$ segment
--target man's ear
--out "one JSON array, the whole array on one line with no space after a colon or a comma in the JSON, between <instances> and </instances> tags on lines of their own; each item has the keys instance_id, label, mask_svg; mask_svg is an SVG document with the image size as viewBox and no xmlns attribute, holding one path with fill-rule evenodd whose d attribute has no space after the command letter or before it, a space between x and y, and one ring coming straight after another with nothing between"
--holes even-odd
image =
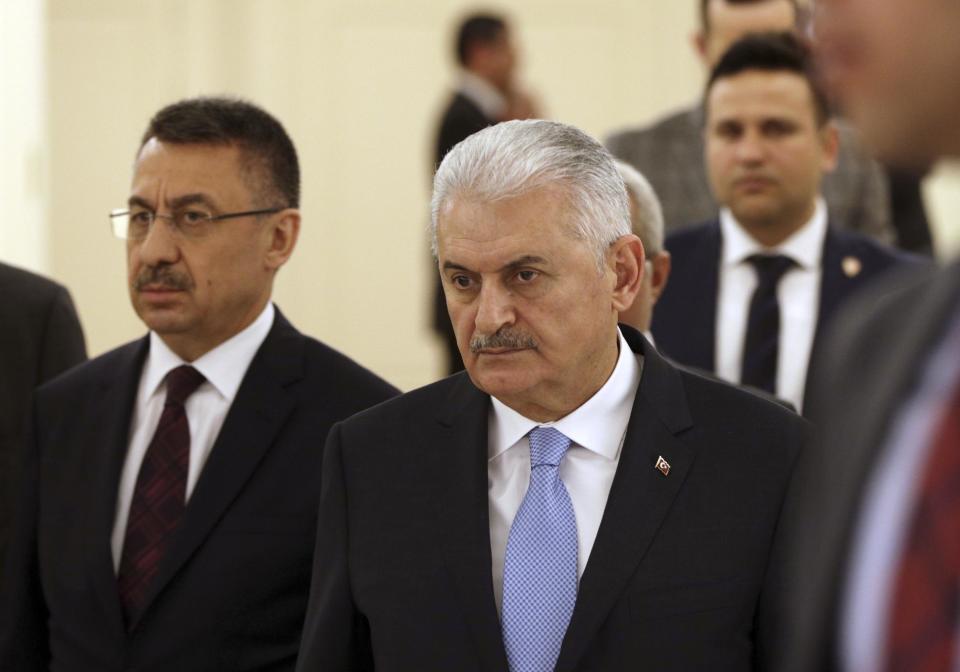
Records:
<instances>
[{"instance_id":1,"label":"man's ear","mask_svg":"<svg viewBox=\"0 0 960 672\"><path fill-rule=\"evenodd\" d=\"M614 273L615 279L612 295L613 308L618 312L622 312L631 306L642 284L644 269L644 252L642 243L636 235L628 234L620 237L612 245L608 253L609 264Z\"/></svg>"},{"instance_id":2,"label":"man's ear","mask_svg":"<svg viewBox=\"0 0 960 672\"><path fill-rule=\"evenodd\" d=\"M269 238L266 253L265 263L268 269L275 271L285 264L292 254L298 239L301 217L298 209L288 208L276 214L271 217L267 234Z\"/></svg>"},{"instance_id":3,"label":"man's ear","mask_svg":"<svg viewBox=\"0 0 960 672\"><path fill-rule=\"evenodd\" d=\"M695 52L700 60L704 65L706 67L708 63L707 44L707 36L701 29L692 34L690 39Z\"/></svg>"},{"instance_id":4,"label":"man's ear","mask_svg":"<svg viewBox=\"0 0 960 672\"><path fill-rule=\"evenodd\" d=\"M839 159L839 132L835 122L829 119L819 131L821 145L823 149L823 163L822 167L824 172L831 172L837 167Z\"/></svg>"}]
</instances>

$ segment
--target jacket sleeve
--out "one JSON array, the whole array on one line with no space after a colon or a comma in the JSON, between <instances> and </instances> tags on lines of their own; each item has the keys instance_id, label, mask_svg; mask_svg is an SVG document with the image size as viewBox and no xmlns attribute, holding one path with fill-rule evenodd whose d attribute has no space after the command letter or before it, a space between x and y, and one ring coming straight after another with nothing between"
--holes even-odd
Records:
<instances>
[{"instance_id":1,"label":"jacket sleeve","mask_svg":"<svg viewBox=\"0 0 960 672\"><path fill-rule=\"evenodd\" d=\"M16 670L20 672L42 672L49 668L49 640L47 628L48 614L40 583L37 546L38 539L37 528L39 501L39 479L40 467L39 444L37 440L37 411L35 406L24 445L15 519L12 538L5 564L5 573L0 584L0 670Z\"/></svg>"},{"instance_id":2,"label":"jacket sleeve","mask_svg":"<svg viewBox=\"0 0 960 672\"><path fill-rule=\"evenodd\" d=\"M359 672L374 670L368 622L358 610L353 597L349 569L349 523L347 490L343 461L341 428L339 424L333 427L327 439L323 467L317 535L310 594L296 671L301 672Z\"/></svg>"}]
</instances>

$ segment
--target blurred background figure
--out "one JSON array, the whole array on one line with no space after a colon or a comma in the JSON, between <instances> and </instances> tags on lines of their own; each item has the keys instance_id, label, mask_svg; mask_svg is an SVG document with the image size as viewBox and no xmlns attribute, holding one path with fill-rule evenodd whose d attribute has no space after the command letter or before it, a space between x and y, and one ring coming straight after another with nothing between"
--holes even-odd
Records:
<instances>
[{"instance_id":1,"label":"blurred background figure","mask_svg":"<svg viewBox=\"0 0 960 672\"><path fill-rule=\"evenodd\" d=\"M619 321L628 324L644 334L652 343L653 337L650 328L654 307L665 288L670 275L671 265L670 253L663 248L664 228L662 211L658 198L647 180L633 167L617 159L616 166L627 190L632 230L640 239L643 246L645 259L643 276L639 292L631 307L620 313Z\"/></svg>"},{"instance_id":2,"label":"blurred background figure","mask_svg":"<svg viewBox=\"0 0 960 672\"><path fill-rule=\"evenodd\" d=\"M463 20L457 32L455 47L456 60L459 68L459 83L441 118L436 139L434 168L438 166L448 151L462 140L487 126L511 119L525 119L539 116L533 100L519 85L516 77L518 53L513 34L505 16L483 13L469 16ZM443 338L447 359L447 371L452 374L464 368L450 323L443 291L439 279L435 279L433 313L433 329Z\"/></svg>"},{"instance_id":3,"label":"blurred background figure","mask_svg":"<svg viewBox=\"0 0 960 672\"><path fill-rule=\"evenodd\" d=\"M17 488L18 456L21 450L30 402L34 388L86 359L85 339L70 294L63 286L38 275L0 262L0 394L0 577L3 569L13 507L13 495Z\"/></svg>"},{"instance_id":4,"label":"blurred background figure","mask_svg":"<svg viewBox=\"0 0 960 672\"><path fill-rule=\"evenodd\" d=\"M802 455L785 509L783 554L794 565L787 583L791 590L780 669L792 672L843 671L936 672L960 668L960 402L960 265L955 261L940 271L893 279L848 307L834 328L811 379L809 411L819 426L818 438ZM876 155L891 164L922 168L939 159L960 158L960 3L937 0L819 0L817 7L816 37L827 83Z\"/></svg>"},{"instance_id":5,"label":"blurred background figure","mask_svg":"<svg viewBox=\"0 0 960 672\"><path fill-rule=\"evenodd\" d=\"M715 216L717 208L702 161L704 120L701 106L697 104L680 110L650 126L623 130L612 135L605 141L611 152L636 168L649 179L660 199L668 232L704 221ZM848 127L839 125L840 144L837 169L824 180L823 193L835 226L862 232L885 242L895 242L896 236L891 222L888 190L881 166L865 155ZM705 69L709 72L732 43L747 33L796 30L800 20L797 0L699 0L700 27L694 38L695 48Z\"/></svg>"},{"instance_id":6,"label":"blurred background figure","mask_svg":"<svg viewBox=\"0 0 960 672\"><path fill-rule=\"evenodd\" d=\"M749 34L723 54L710 74L705 97L705 164L711 187L720 205L719 218L671 233L665 244L673 256L674 273L652 322L659 349L680 363L716 373L720 378L764 390L802 409L810 354L820 333L847 297L892 267L908 261L908 257L861 234L837 228L833 214L820 195L821 181L837 165L838 135L823 92L815 78L810 55L801 41L790 33Z\"/></svg>"}]
</instances>

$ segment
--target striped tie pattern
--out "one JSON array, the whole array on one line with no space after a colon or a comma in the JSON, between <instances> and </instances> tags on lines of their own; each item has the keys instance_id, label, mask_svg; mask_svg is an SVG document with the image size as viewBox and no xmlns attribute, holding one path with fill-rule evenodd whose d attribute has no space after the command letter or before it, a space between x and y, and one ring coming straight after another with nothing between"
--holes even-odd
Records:
<instances>
[{"instance_id":1,"label":"striped tie pattern","mask_svg":"<svg viewBox=\"0 0 960 672\"><path fill-rule=\"evenodd\" d=\"M907 536L905 548L896 580L887 646L886 672L945 672L958 669L956 644L960 613L960 386L934 437L929 459L924 468L924 476Z\"/></svg>"}]
</instances>

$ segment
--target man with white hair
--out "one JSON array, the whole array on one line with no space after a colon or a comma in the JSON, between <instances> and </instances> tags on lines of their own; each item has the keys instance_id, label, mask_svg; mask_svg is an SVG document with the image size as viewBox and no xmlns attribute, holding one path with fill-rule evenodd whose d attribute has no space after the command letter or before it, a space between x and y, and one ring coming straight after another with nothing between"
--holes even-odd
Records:
<instances>
[{"instance_id":1,"label":"man with white hair","mask_svg":"<svg viewBox=\"0 0 960 672\"><path fill-rule=\"evenodd\" d=\"M625 184L628 197L632 230L642 241L645 256L643 276L638 294L632 305L620 313L620 322L630 325L642 333L649 340L653 342L650 326L655 305L666 286L671 270L671 255L663 248L664 226L660 202L648 180L629 164L616 160L616 167Z\"/></svg>"},{"instance_id":2,"label":"man with white hair","mask_svg":"<svg viewBox=\"0 0 960 672\"><path fill-rule=\"evenodd\" d=\"M451 150L436 173L433 198L433 246L466 371L402 396L335 426L326 445L313 582L297 670L507 670L758 669L768 652L767 632L776 619L766 608L777 591L767 580L769 547L792 466L805 435L805 421L765 399L672 367L631 327L617 325L618 314L635 299L643 277L643 243L630 231L626 190L608 151L574 127L547 121L513 121L481 131Z\"/></svg>"}]
</instances>

